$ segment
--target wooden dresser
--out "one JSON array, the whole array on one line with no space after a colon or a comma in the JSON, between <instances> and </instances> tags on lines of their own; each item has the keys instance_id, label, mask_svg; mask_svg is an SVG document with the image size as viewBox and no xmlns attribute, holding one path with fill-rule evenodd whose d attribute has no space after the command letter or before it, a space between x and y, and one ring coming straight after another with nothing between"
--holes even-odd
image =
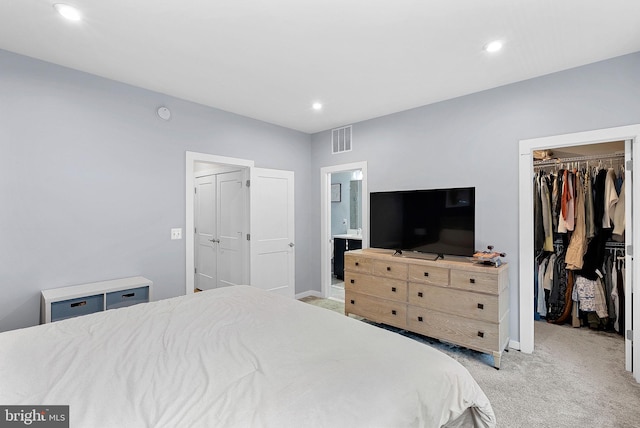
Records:
<instances>
[{"instance_id":1,"label":"wooden dresser","mask_svg":"<svg viewBox=\"0 0 640 428\"><path fill-rule=\"evenodd\" d=\"M345 252L344 268L345 272L345 314L356 314L376 323L382 323L493 355L495 367L499 369L501 357L509 342L509 305L508 268L506 264L498 267L478 265L460 257L435 261L392 255L394 251L375 249L367 249Z\"/></svg>"}]
</instances>

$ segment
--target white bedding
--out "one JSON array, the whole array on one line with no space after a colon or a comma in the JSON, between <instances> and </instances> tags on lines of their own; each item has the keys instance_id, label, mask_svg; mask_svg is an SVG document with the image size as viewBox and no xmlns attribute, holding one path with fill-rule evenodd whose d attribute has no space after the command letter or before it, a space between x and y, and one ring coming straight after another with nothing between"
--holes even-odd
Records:
<instances>
[{"instance_id":1,"label":"white bedding","mask_svg":"<svg viewBox=\"0 0 640 428\"><path fill-rule=\"evenodd\" d=\"M440 426L495 426L495 417L486 396L465 368L451 358L421 343L330 311L245 286L234 286L95 314L0 334L0 405L70 405L71 427L377 427Z\"/></svg>"}]
</instances>

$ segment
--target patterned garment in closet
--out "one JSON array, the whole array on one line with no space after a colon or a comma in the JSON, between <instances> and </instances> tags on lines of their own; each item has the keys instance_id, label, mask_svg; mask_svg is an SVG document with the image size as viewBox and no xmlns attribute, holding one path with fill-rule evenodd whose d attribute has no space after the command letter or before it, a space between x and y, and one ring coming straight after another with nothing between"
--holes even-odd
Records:
<instances>
[{"instance_id":1,"label":"patterned garment in closet","mask_svg":"<svg viewBox=\"0 0 640 428\"><path fill-rule=\"evenodd\" d=\"M576 296L579 303L579 309L584 312L596 312L599 318L606 318L608 315L605 297L602 283L598 277L596 280L591 280L577 274L575 282L574 295Z\"/></svg>"},{"instance_id":2,"label":"patterned garment in closet","mask_svg":"<svg viewBox=\"0 0 640 428\"><path fill-rule=\"evenodd\" d=\"M590 280L577 274L575 282L575 296L579 304L579 309L584 312L595 312L595 280Z\"/></svg>"}]
</instances>

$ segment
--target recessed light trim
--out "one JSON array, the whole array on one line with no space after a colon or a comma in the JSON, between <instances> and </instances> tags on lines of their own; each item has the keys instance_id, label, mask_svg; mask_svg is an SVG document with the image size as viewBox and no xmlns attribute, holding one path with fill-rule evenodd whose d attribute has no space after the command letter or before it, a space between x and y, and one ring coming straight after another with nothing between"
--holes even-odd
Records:
<instances>
[{"instance_id":1,"label":"recessed light trim","mask_svg":"<svg viewBox=\"0 0 640 428\"><path fill-rule=\"evenodd\" d=\"M500 40L494 40L484 45L483 49L487 52L492 53L499 52L502 48L504 43Z\"/></svg>"},{"instance_id":2,"label":"recessed light trim","mask_svg":"<svg viewBox=\"0 0 640 428\"><path fill-rule=\"evenodd\" d=\"M312 105L312 109L316 111L318 111L322 110L323 106L322 103L318 102L314 102Z\"/></svg>"},{"instance_id":3,"label":"recessed light trim","mask_svg":"<svg viewBox=\"0 0 640 428\"><path fill-rule=\"evenodd\" d=\"M53 6L60 15L69 20L74 21L81 21L82 17L81 13L75 8L66 4L57 3L53 5Z\"/></svg>"}]
</instances>

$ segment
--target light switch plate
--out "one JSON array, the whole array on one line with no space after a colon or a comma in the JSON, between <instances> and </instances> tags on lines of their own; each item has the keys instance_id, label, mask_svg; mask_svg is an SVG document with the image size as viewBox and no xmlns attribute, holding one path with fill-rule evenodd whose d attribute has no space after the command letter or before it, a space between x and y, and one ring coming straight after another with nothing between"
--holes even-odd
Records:
<instances>
[{"instance_id":1,"label":"light switch plate","mask_svg":"<svg viewBox=\"0 0 640 428\"><path fill-rule=\"evenodd\" d=\"M178 240L182 239L182 229L180 228L172 228L171 231L171 239L174 240Z\"/></svg>"}]
</instances>

